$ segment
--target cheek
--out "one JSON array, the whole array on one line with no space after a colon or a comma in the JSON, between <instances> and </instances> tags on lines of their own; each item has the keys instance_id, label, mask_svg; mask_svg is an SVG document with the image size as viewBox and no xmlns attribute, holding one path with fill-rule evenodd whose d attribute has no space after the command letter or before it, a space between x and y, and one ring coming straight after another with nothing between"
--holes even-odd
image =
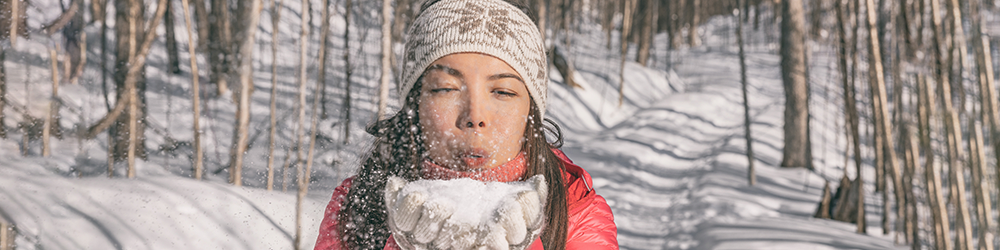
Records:
<instances>
[{"instance_id":1,"label":"cheek","mask_svg":"<svg viewBox=\"0 0 1000 250\"><path fill-rule=\"evenodd\" d=\"M432 145L429 149L434 149L434 145L438 143L444 142L450 139L454 136L453 125L457 116L457 111L454 105L447 105L450 103L434 100L422 100L419 109L420 126L428 142Z\"/></svg>"},{"instance_id":2,"label":"cheek","mask_svg":"<svg viewBox=\"0 0 1000 250\"><path fill-rule=\"evenodd\" d=\"M519 151L524 138L524 132L526 125L528 112L526 108L516 107L499 112L498 117L494 124L497 124L497 133L496 138L501 143L511 147Z\"/></svg>"}]
</instances>

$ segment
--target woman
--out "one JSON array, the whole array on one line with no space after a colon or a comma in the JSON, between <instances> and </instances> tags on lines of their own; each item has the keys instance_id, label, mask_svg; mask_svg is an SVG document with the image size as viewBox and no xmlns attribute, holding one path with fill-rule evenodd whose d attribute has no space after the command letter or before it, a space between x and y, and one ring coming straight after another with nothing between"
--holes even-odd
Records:
<instances>
[{"instance_id":1,"label":"woman","mask_svg":"<svg viewBox=\"0 0 1000 250\"><path fill-rule=\"evenodd\" d=\"M529 245L532 249L618 249L616 228L611 211L604 199L595 193L589 174L571 161L555 146L546 140L546 132L555 136L558 145L562 138L557 126L544 118L548 83L546 58L542 39L524 4L511 0L428 0L408 31L398 92L403 104L398 113L369 127L368 132L376 137L373 148L354 177L347 179L335 190L322 222L315 249L399 249L387 226L388 219L383 191L390 176L398 176L406 180L471 178L482 181L523 181L535 175L542 175L549 190L542 213L545 217L543 233Z\"/></svg>"}]
</instances>

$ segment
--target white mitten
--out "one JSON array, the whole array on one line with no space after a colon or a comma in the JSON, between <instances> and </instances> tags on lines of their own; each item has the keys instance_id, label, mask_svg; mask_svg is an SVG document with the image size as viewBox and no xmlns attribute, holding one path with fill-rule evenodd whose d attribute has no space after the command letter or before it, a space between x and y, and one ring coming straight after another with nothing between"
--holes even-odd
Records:
<instances>
[{"instance_id":1,"label":"white mitten","mask_svg":"<svg viewBox=\"0 0 1000 250\"><path fill-rule=\"evenodd\" d=\"M419 191L409 192L400 197L400 193L407 183L404 179L394 176L389 178L385 190L385 200L388 217L388 223L398 244L402 249L429 249L425 245L437 238L441 227L445 220L450 217L454 210L451 206L434 201L428 201L428 195Z\"/></svg>"},{"instance_id":2,"label":"white mitten","mask_svg":"<svg viewBox=\"0 0 1000 250\"><path fill-rule=\"evenodd\" d=\"M476 246L480 249L526 249L541 233L544 223L544 206L548 192L547 186L543 176L537 175L527 180L532 186L532 190L522 191L514 195L506 197L500 206L496 211L494 219L495 224L483 228L481 242Z\"/></svg>"},{"instance_id":3,"label":"white mitten","mask_svg":"<svg viewBox=\"0 0 1000 250\"><path fill-rule=\"evenodd\" d=\"M525 249L540 235L544 222L544 209L548 190L543 176L537 175L524 182L504 183L490 182L486 183L467 179L408 182L399 177L390 177L384 191L389 226L398 245L403 249Z\"/></svg>"}]
</instances>

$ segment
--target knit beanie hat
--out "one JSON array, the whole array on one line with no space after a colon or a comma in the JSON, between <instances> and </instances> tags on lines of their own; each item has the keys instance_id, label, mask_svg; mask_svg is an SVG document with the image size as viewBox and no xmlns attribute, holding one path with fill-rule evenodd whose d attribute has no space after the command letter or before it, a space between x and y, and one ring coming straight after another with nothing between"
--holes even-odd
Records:
<instances>
[{"instance_id":1,"label":"knit beanie hat","mask_svg":"<svg viewBox=\"0 0 1000 250\"><path fill-rule=\"evenodd\" d=\"M427 7L416 17L408 31L398 91L401 104L405 103L406 97L422 74L431 63L440 58L454 53L473 52L493 56L505 62L515 70L523 79L531 97L536 104L543 119L546 108L547 88L547 62L543 42L538 28L524 12L509 3L499 0L442 0Z\"/></svg>"}]
</instances>

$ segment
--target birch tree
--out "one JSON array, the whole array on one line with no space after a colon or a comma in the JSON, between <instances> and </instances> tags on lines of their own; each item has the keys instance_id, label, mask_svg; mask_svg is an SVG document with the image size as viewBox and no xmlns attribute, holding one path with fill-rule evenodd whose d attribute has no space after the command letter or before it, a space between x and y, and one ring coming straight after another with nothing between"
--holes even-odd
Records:
<instances>
[{"instance_id":1,"label":"birch tree","mask_svg":"<svg viewBox=\"0 0 1000 250\"><path fill-rule=\"evenodd\" d=\"M194 158L193 165L193 177L198 180L202 179L203 169L203 153L201 145L200 108L200 90L198 66L196 56L196 45L192 35L192 31L191 17L189 11L189 0L182 0L182 4L185 24L188 40L188 50L190 62L192 81L193 135Z\"/></svg>"},{"instance_id":2,"label":"birch tree","mask_svg":"<svg viewBox=\"0 0 1000 250\"><path fill-rule=\"evenodd\" d=\"M234 93L234 96L238 96L238 102L233 146L230 151L230 183L238 186L242 186L242 168L244 156L249 142L249 132L251 96L254 89L252 59L252 55L256 38L254 36L257 29L261 7L261 0L238 1L239 19L243 23L237 27L241 28L237 34L238 48L238 61L239 87Z\"/></svg>"},{"instance_id":3,"label":"birch tree","mask_svg":"<svg viewBox=\"0 0 1000 250\"><path fill-rule=\"evenodd\" d=\"M946 204L942 192L941 178L939 174L941 171L939 166L935 162L935 154L931 145L932 139L932 128L931 123L932 119L935 115L935 107L931 86L927 83L927 79L921 75L918 76L918 86L919 96L918 103L919 129L921 149L924 153L924 177L925 187L929 200L929 204L933 222L934 244L935 249L951 250L949 223L949 218L947 215Z\"/></svg>"},{"instance_id":4,"label":"birch tree","mask_svg":"<svg viewBox=\"0 0 1000 250\"><path fill-rule=\"evenodd\" d=\"M58 108L58 100L59 77L58 62L57 49L49 46L49 57L51 64L51 77L52 81L51 92L48 105L48 110L44 120L42 132L42 156L46 157L51 155L51 146L50 139L53 128L53 124L57 118ZM54 42L52 46L55 46Z\"/></svg>"},{"instance_id":5,"label":"birch tree","mask_svg":"<svg viewBox=\"0 0 1000 250\"><path fill-rule=\"evenodd\" d=\"M301 14L300 52L299 93L299 115L297 133L298 158L297 162L298 182L299 189L297 195L295 217L295 237L293 243L293 249L300 249L302 242L302 202L308 189L307 172L303 163L303 132L306 104L305 98L306 82L306 53L308 33L308 27L307 12L309 9L309 0L303 0Z\"/></svg>"},{"instance_id":6,"label":"birch tree","mask_svg":"<svg viewBox=\"0 0 1000 250\"><path fill-rule=\"evenodd\" d=\"M627 59L628 45L628 41L627 39L632 28L632 17L636 4L636 0L623 0L623 22L620 39L621 46L620 73L619 77L620 81L619 88L619 106L623 105L624 95L624 90L625 82L624 78L625 72L625 63Z\"/></svg>"},{"instance_id":7,"label":"birch tree","mask_svg":"<svg viewBox=\"0 0 1000 250\"><path fill-rule=\"evenodd\" d=\"M866 0L867 14L867 26L869 33L869 63L874 68L870 72L872 79L870 86L872 93L873 103L877 104L878 110L874 110L877 124L880 136L886 148L892 147L894 144L891 127L887 120L890 116L887 105L887 98L881 52L876 25L876 10L873 0ZM903 186L900 180L900 169L895 150L884 150L890 173L890 177L893 182L893 187L896 195L897 207L897 218L905 218L905 213L904 206L900 205L905 200ZM883 150L883 148L876 148L876 150Z\"/></svg>"},{"instance_id":8,"label":"birch tree","mask_svg":"<svg viewBox=\"0 0 1000 250\"><path fill-rule=\"evenodd\" d=\"M278 26L280 19L281 9L285 0L281 0L280 2L272 1L271 16L272 27L271 40L272 59L270 103L270 120L268 155L267 190L272 190L274 183L274 154L276 141L277 121L276 110L277 84L277 68L278 38L279 30Z\"/></svg>"},{"instance_id":9,"label":"birch tree","mask_svg":"<svg viewBox=\"0 0 1000 250\"><path fill-rule=\"evenodd\" d=\"M980 105L980 119L985 126L988 123L994 156L994 164L1000 164L1000 115L998 109L996 90L996 86L994 80L993 62L991 56L990 38L985 33L981 22L981 18L979 12L980 7L977 1L972 1L970 4L970 15L972 22L972 26L973 42L975 50L979 83ZM1000 177L1000 167L994 167L997 173ZM985 186L990 187L995 190L998 184Z\"/></svg>"}]
</instances>

